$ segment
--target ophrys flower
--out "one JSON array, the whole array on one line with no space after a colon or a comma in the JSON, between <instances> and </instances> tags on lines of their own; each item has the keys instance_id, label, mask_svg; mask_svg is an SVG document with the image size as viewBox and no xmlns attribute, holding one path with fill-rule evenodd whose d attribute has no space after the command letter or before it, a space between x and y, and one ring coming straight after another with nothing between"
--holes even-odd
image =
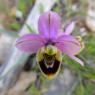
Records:
<instances>
[{"instance_id":1,"label":"ophrys flower","mask_svg":"<svg viewBox=\"0 0 95 95\"><path fill-rule=\"evenodd\" d=\"M75 22L72 22L66 27L64 32L61 32L60 29L60 17L57 13L50 11L51 12L46 12L42 14L39 18L38 22L38 26L39 34L28 34L23 36L16 41L16 47L25 52L30 53L36 53L36 60L39 65L39 67L44 76L45 76L50 79L55 77L58 73L62 62L62 53L65 54L67 54L70 58L75 60L82 65L83 65L83 62L75 56L76 54L80 52L80 51L83 47L83 43L81 41L79 37L74 37L70 35L74 28L75 24Z\"/></svg>"}]
</instances>

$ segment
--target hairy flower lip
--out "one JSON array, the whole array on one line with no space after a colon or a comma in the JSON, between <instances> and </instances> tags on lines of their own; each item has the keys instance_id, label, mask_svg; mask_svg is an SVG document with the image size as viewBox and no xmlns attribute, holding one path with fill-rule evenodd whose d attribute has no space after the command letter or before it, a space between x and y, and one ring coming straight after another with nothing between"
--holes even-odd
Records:
<instances>
[{"instance_id":1,"label":"hairy flower lip","mask_svg":"<svg viewBox=\"0 0 95 95\"><path fill-rule=\"evenodd\" d=\"M42 73L45 77L49 79L53 79L58 75L62 61L62 56L61 58L62 54L60 50L58 50L55 46L51 47L49 44L50 48L52 48L52 51L55 47L55 52L54 50L52 54L48 53L50 52L46 53L46 47L43 47L40 49L39 50L37 53L36 57L37 61L37 63ZM52 60L48 60L48 57L52 57L50 59ZM51 61L55 63L47 63Z\"/></svg>"},{"instance_id":2,"label":"hairy flower lip","mask_svg":"<svg viewBox=\"0 0 95 95\"><path fill-rule=\"evenodd\" d=\"M60 67L61 63L56 60L55 62L57 62L53 64L53 66L48 68L43 62L42 60L39 64L39 65L43 73L47 75L52 75L50 74L55 75L56 74ZM46 69L47 69L47 70L46 71ZM52 73L52 71L53 71L53 72Z\"/></svg>"}]
</instances>

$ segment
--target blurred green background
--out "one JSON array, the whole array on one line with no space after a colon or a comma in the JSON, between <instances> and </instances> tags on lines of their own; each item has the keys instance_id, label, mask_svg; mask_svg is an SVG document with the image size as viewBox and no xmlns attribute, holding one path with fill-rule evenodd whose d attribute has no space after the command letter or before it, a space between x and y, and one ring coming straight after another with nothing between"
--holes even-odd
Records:
<instances>
[{"instance_id":1,"label":"blurred green background","mask_svg":"<svg viewBox=\"0 0 95 95\"><path fill-rule=\"evenodd\" d=\"M87 24L87 21L89 16L88 11L91 10L93 11L93 17L95 12L95 9L88 7L92 5L89 3L93 3L95 4L92 0L57 0L56 4L52 7L52 10L58 13L62 18L62 30L64 30L64 26L70 21L72 20L76 20L77 22L77 24L72 35L79 36L81 36L83 41L85 45L85 47L81 53L77 56L84 62L84 67L81 66L74 61L70 59L65 55L63 55L63 62L61 70L59 75L53 80L48 80L43 77L40 72L37 65L32 68L32 69L28 67L27 71L24 67L26 73L27 72L36 72L38 76L34 83L30 83L28 88L24 91L27 92L28 92L29 95L95 95L95 31L95 27L90 27L93 26L89 19L88 23L89 21L89 24ZM9 0L11 1L5 0L0 0L0 33L2 33L6 34L6 33L12 37L17 37L19 31L23 25L31 9L34 5L35 4L35 0ZM42 6L39 8L41 12L42 11L44 10L43 6ZM17 10L19 11L18 14L16 14ZM32 30L31 27L27 27L31 30ZM20 94L23 95L28 95L26 94ZM93 20L95 23L95 18ZM5 6L6 4L6 8Z\"/></svg>"}]
</instances>

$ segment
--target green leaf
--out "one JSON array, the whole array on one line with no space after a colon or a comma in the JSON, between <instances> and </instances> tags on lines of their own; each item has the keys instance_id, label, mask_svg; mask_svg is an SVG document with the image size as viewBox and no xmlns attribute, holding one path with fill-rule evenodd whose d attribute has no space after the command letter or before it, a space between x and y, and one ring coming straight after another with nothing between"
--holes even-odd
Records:
<instances>
[{"instance_id":1,"label":"green leaf","mask_svg":"<svg viewBox=\"0 0 95 95\"><path fill-rule=\"evenodd\" d=\"M41 14L42 13L44 12L44 7L41 3L39 6L39 10Z\"/></svg>"},{"instance_id":2,"label":"green leaf","mask_svg":"<svg viewBox=\"0 0 95 95\"><path fill-rule=\"evenodd\" d=\"M75 95L84 95L85 89L82 83L80 83L76 90Z\"/></svg>"},{"instance_id":3,"label":"green leaf","mask_svg":"<svg viewBox=\"0 0 95 95\"><path fill-rule=\"evenodd\" d=\"M93 83L89 81L85 81L85 83L84 83L81 81L79 85L78 84L75 90L74 95L95 95L92 93L95 93L95 87Z\"/></svg>"},{"instance_id":4,"label":"green leaf","mask_svg":"<svg viewBox=\"0 0 95 95\"><path fill-rule=\"evenodd\" d=\"M81 75L86 78L91 79L95 79L95 68L94 68L90 66L86 66L82 69L81 70Z\"/></svg>"},{"instance_id":5,"label":"green leaf","mask_svg":"<svg viewBox=\"0 0 95 95\"><path fill-rule=\"evenodd\" d=\"M15 23L10 24L9 27L13 30L18 30L22 27L21 26L20 24L15 22Z\"/></svg>"},{"instance_id":6,"label":"green leaf","mask_svg":"<svg viewBox=\"0 0 95 95\"><path fill-rule=\"evenodd\" d=\"M29 32L34 33L36 32L34 31L36 31L32 25L30 28L30 25L26 24L27 28L28 28Z\"/></svg>"},{"instance_id":7,"label":"green leaf","mask_svg":"<svg viewBox=\"0 0 95 95\"><path fill-rule=\"evenodd\" d=\"M41 91L36 87L35 87L34 83L29 89L29 95L41 95Z\"/></svg>"}]
</instances>

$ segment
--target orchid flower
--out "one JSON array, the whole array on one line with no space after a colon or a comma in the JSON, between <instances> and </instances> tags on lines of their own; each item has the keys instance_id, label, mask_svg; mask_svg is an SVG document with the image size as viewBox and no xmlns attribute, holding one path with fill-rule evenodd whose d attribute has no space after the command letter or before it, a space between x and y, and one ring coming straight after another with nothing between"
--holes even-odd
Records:
<instances>
[{"instance_id":1,"label":"orchid flower","mask_svg":"<svg viewBox=\"0 0 95 95\"><path fill-rule=\"evenodd\" d=\"M31 54L36 53L36 60L39 65L39 67L44 76L50 79L54 78L58 73L62 62L62 54L66 54L67 55L72 59L76 61L83 66L84 65L82 61L78 58L74 55L76 55L80 52L83 47L83 44L80 38L79 37L75 37L71 35L72 32L75 26L75 22L73 20L70 24L69 23L65 29L65 31L63 32L60 31L60 25L61 20L59 15L57 13L50 11L42 14L39 18L38 22L38 26L39 34L27 34L19 38L16 42L16 47L24 52L31 53Z\"/></svg>"}]
</instances>

